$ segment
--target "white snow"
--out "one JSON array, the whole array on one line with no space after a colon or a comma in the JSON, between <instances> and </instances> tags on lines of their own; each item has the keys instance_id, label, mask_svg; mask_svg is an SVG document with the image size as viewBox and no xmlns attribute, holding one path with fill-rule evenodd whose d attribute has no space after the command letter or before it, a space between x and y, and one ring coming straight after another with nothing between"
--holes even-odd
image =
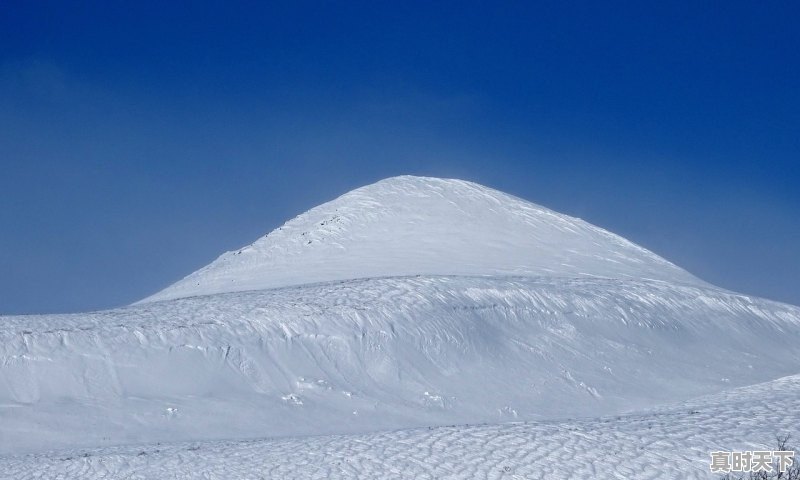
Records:
<instances>
[{"instance_id":1,"label":"white snow","mask_svg":"<svg viewBox=\"0 0 800 480\"><path fill-rule=\"evenodd\" d=\"M65 447L166 441L360 432L434 425L591 416L627 411L772 379L800 371L800 308L700 287L671 285L663 282L599 279L424 276L355 280L250 292L238 292L152 303L117 310L74 315L0 317L0 452L22 452Z\"/></svg>"},{"instance_id":2,"label":"white snow","mask_svg":"<svg viewBox=\"0 0 800 480\"><path fill-rule=\"evenodd\" d=\"M662 280L678 283L703 284L697 278L654 254L616 235L576 218L570 217L501 192L468 181L405 176L391 178L355 190L302 214L248 246L223 254L214 262L144 301L153 301L216 293L279 287L334 280L409 275L477 275L588 276Z\"/></svg>"},{"instance_id":3,"label":"white snow","mask_svg":"<svg viewBox=\"0 0 800 480\"><path fill-rule=\"evenodd\" d=\"M46 479L127 479L131 480L194 479L214 480L241 479L478 479L720 479L720 475L709 472L710 451L774 450L776 435L788 435L800 440L800 375L762 384L635 414L554 422L510 423L495 425L451 426L348 436L343 435L248 441L197 442L71 450L23 456L0 457L0 478L11 480ZM792 443L796 452L794 460L799 461L797 443Z\"/></svg>"},{"instance_id":4,"label":"white snow","mask_svg":"<svg viewBox=\"0 0 800 480\"><path fill-rule=\"evenodd\" d=\"M147 300L121 309L81 314L0 316L0 478L302 478L348 476L370 477L539 478L546 472L559 472L556 460L573 459L582 474L602 478L628 478L623 461L641 452L643 459L632 471L644 478L701 477L699 459L718 442L765 442L798 421L798 376L767 383L800 372L800 308L717 289L637 245L584 222L469 182L400 176L359 189L301 215L249 247L228 254ZM690 401L696 401L703 415L685 413ZM727 425L743 414L749 429ZM764 414L770 408L790 408L792 413ZM415 430L408 429L458 424L472 426Z\"/></svg>"}]
</instances>

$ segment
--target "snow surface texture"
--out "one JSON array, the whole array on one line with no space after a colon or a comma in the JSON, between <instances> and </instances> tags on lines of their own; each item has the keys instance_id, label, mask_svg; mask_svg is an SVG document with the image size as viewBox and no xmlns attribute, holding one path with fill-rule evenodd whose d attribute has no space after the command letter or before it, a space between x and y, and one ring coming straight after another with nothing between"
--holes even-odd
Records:
<instances>
[{"instance_id":1,"label":"snow surface texture","mask_svg":"<svg viewBox=\"0 0 800 480\"><path fill-rule=\"evenodd\" d=\"M767 380L800 371L800 308L699 287L608 279L445 277L404 277L355 280L252 292L240 292L168 301L91 314L6 317L0 335L0 452L31 451L80 445L105 445L135 442L358 432L455 423L495 422L617 413Z\"/></svg>"},{"instance_id":2,"label":"snow surface texture","mask_svg":"<svg viewBox=\"0 0 800 480\"><path fill-rule=\"evenodd\" d=\"M163 445L139 445L0 458L0 478L14 480L128 479L133 480L194 479L343 479L352 478L403 479L719 479L709 471L710 451L774 450L776 435L788 435L800 440L800 376L794 376L677 405L629 415L557 422L509 423L498 425L453 426L362 435L313 437L249 441L194 442Z\"/></svg>"},{"instance_id":3,"label":"snow surface texture","mask_svg":"<svg viewBox=\"0 0 800 480\"><path fill-rule=\"evenodd\" d=\"M697 278L654 254L620 237L581 220L561 214L510 195L467 181L405 176L391 178L355 190L300 215L249 246L223 254L214 262L144 301L153 301L217 293L279 287L334 280L390 276L425 275L475 275L592 276L637 279L656 279L679 283L702 284Z\"/></svg>"},{"instance_id":4,"label":"snow surface texture","mask_svg":"<svg viewBox=\"0 0 800 480\"><path fill-rule=\"evenodd\" d=\"M529 426L484 426L363 436L203 444L223 469L228 455L241 455L243 464L257 469L274 452L283 452L287 463L274 471L302 464L300 448L358 451L357 444L375 439L376 446L364 446L362 474L382 477L393 472L414 473L404 458L418 458L417 444L432 446L425 459L443 464L418 473L439 475L462 459L438 452L436 445L463 445L465 458L476 470L451 470L454 477L495 476L501 458L517 458L515 470L548 464L575 427L589 436L571 452L609 475L603 455L641 437L664 443L690 472L709 434L688 428L701 417L677 417L674 432L614 434L643 426L632 413L619 420L565 420L638 411L800 373L800 308L720 290L626 240L581 221L468 182L399 176L359 189L304 214L250 246L229 254L150 298L127 308L82 314L0 317L0 474L36 463L42 468L83 468L87 478L104 470L142 468L156 478L199 465L180 445L155 448L154 443L362 433L442 425L537 421ZM59 465L59 455L7 456L80 447L106 449L125 444L150 444L142 458L132 458L131 449L94 450L89 460L73 459ZM720 415L759 413L760 403L741 404L739 394L713 397ZM796 379L770 384L782 399L797 398ZM784 412L764 420L762 434L778 435ZM492 437L514 440L506 452ZM310 475L337 474L330 465ZM530 433L534 445L518 445ZM692 439L682 451L681 434ZM241 478L259 478L259 470ZM603 434L616 439L606 445Z\"/></svg>"}]
</instances>

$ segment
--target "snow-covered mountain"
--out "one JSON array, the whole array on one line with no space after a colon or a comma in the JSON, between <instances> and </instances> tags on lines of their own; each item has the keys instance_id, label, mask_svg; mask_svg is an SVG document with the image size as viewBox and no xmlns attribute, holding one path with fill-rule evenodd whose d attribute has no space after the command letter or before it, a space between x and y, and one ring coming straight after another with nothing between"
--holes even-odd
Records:
<instances>
[{"instance_id":1,"label":"snow-covered mountain","mask_svg":"<svg viewBox=\"0 0 800 480\"><path fill-rule=\"evenodd\" d=\"M701 281L660 257L616 235L576 218L567 216L507 194L468 181L406 176L390 178L352 191L295 218L248 246L224 254L210 264L144 301L154 301L217 293L280 287L335 280L414 275L504 275L651 279L701 285Z\"/></svg>"},{"instance_id":2,"label":"snow-covered mountain","mask_svg":"<svg viewBox=\"0 0 800 480\"><path fill-rule=\"evenodd\" d=\"M593 416L638 410L800 373L800 308L716 289L647 250L592 225L469 182L400 176L358 189L301 215L250 246L227 254L158 294L127 308L83 314L0 317L0 453L39 451L52 448L174 441L349 433L446 424L485 423Z\"/></svg>"}]
</instances>

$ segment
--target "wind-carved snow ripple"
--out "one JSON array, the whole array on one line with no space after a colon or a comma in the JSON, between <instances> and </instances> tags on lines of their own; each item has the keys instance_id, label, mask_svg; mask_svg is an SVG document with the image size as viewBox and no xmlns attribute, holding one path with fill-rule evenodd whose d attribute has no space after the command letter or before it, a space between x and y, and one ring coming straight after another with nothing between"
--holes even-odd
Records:
<instances>
[{"instance_id":1,"label":"wind-carved snow ripple","mask_svg":"<svg viewBox=\"0 0 800 480\"><path fill-rule=\"evenodd\" d=\"M777 435L800 436L800 375L643 412L594 419L485 425L435 427L360 435L344 435L264 440L201 442L116 447L0 457L0 478L12 480L106 479L157 480L170 478L193 479L374 479L544 479L567 478L604 479L719 479L708 471L710 450L771 450Z\"/></svg>"},{"instance_id":2,"label":"wind-carved snow ripple","mask_svg":"<svg viewBox=\"0 0 800 480\"><path fill-rule=\"evenodd\" d=\"M90 314L0 317L0 453L23 452L74 445L107 445L140 442L361 432L432 425L562 418L623 412L760 382L800 371L800 308L712 289L650 281L496 277L418 276L342 281L296 287L171 300Z\"/></svg>"}]
</instances>

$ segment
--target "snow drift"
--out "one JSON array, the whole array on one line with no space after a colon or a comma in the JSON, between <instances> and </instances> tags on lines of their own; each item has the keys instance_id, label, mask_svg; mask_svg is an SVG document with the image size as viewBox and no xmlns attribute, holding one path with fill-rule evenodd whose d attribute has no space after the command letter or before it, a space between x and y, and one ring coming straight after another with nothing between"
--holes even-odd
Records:
<instances>
[{"instance_id":1,"label":"snow drift","mask_svg":"<svg viewBox=\"0 0 800 480\"><path fill-rule=\"evenodd\" d=\"M417 426L602 415L643 408L797 373L800 365L800 308L716 289L652 253L602 229L470 182L399 176L359 189L301 215L252 245L231 253L134 307L85 314L0 317L0 452L34 451L67 446L374 431Z\"/></svg>"}]
</instances>

